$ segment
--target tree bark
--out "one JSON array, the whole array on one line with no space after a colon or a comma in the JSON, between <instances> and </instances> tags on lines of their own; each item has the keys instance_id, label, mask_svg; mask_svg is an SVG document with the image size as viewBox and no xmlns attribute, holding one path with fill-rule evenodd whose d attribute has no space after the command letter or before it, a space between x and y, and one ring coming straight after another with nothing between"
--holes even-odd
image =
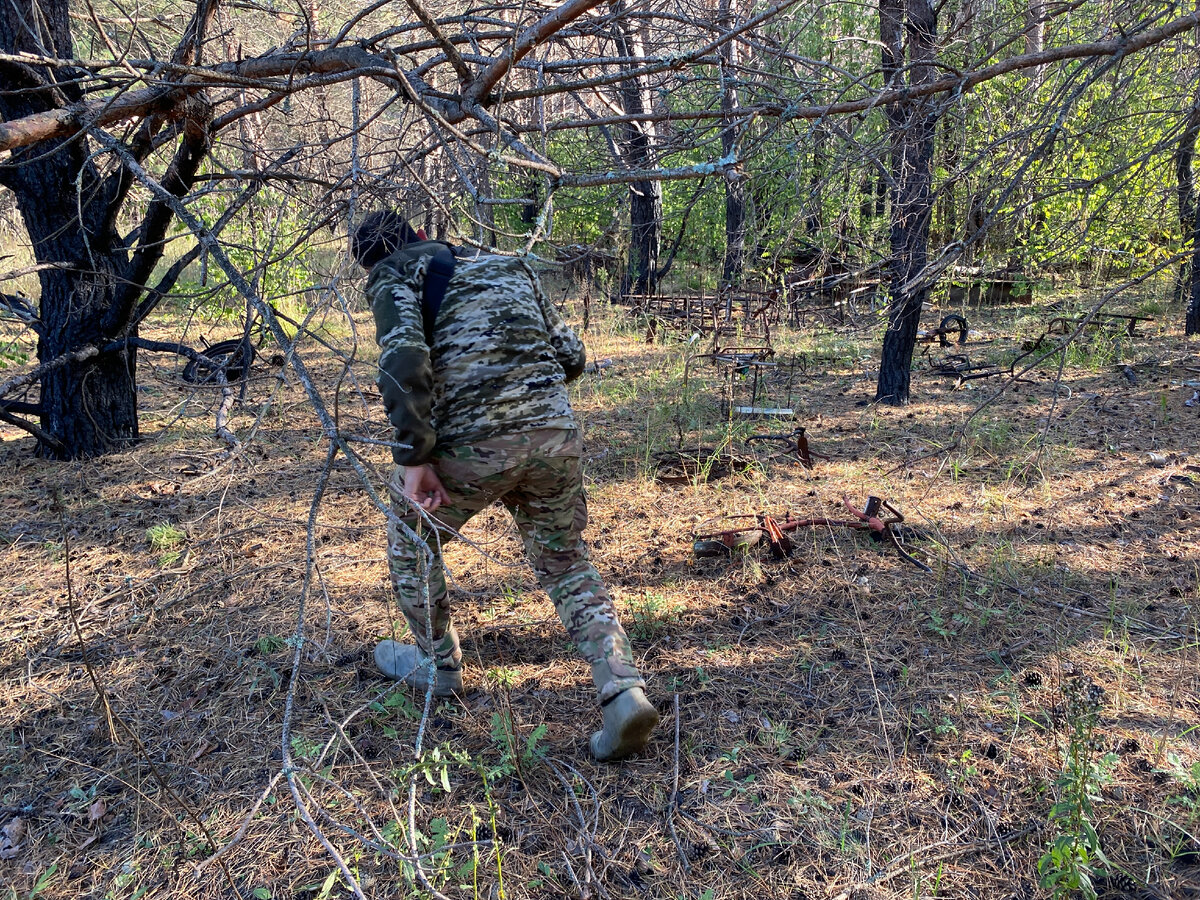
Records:
<instances>
[{"instance_id":1,"label":"tree bark","mask_svg":"<svg viewBox=\"0 0 1200 900\"><path fill-rule=\"evenodd\" d=\"M827 129L821 125L816 125L812 133L812 163L808 196L806 201L805 232L815 242L824 225L824 206L823 187L826 175L825 170L826 162L825 145L827 137Z\"/></svg>"},{"instance_id":2,"label":"tree bark","mask_svg":"<svg viewBox=\"0 0 1200 900\"><path fill-rule=\"evenodd\" d=\"M1185 248L1188 241L1192 242L1192 261L1181 263L1177 278L1176 297L1180 299L1187 295L1188 303L1185 321L1186 334L1200 334L1200 298L1195 277L1197 206L1193 166L1197 139L1200 134L1200 83L1198 81L1195 95L1175 155L1175 163L1177 210L1180 226L1180 232Z\"/></svg>"},{"instance_id":3,"label":"tree bark","mask_svg":"<svg viewBox=\"0 0 1200 900\"><path fill-rule=\"evenodd\" d=\"M38 263L66 263L39 271L41 293L38 359L43 364L85 345L99 343L103 336L102 322L113 306L119 281L128 263L125 246L109 222L104 194L118 185L106 184L89 158L86 143L78 140L55 140L17 151L0 173L0 182L14 193ZM138 435L133 350L68 364L51 371L41 380L40 427L57 443L39 442L40 454L68 458L93 456L129 445ZM34 0L19 0L0 11L0 48L9 53L44 51L48 43L58 58L73 58L66 0ZM11 119L54 109L82 99L68 71L52 72L44 68L4 66L2 75L26 91L0 95L0 118ZM43 26L32 32L28 23L39 22ZM77 204L75 186L77 177L80 185Z\"/></svg>"},{"instance_id":4,"label":"tree bark","mask_svg":"<svg viewBox=\"0 0 1200 900\"><path fill-rule=\"evenodd\" d=\"M12 191L38 261L40 283L38 360L43 365L89 346L106 346L116 337L137 335L132 312L161 254L171 216L164 204L150 204L139 230L138 250L131 259L127 242L116 232L117 210L128 196L129 180L123 170L104 178L91 157L86 140L57 138L15 150L0 172L0 184ZM128 347L49 369L41 380L38 407L41 429L38 453L57 458L90 458L130 446L138 437L135 349ZM0 51L12 54L28 52L68 59L74 57L68 22L68 0L15 0L0 7ZM67 68L48 68L0 63L0 81L21 89L0 94L0 119L8 120L62 109L83 100L75 81L84 74ZM172 191L182 195L193 182L208 145L204 124L189 120L181 147L161 181ZM190 62L213 7L202 1L176 55L177 62ZM154 132L162 125L148 120L132 139L131 151L139 160L150 152Z\"/></svg>"},{"instance_id":5,"label":"tree bark","mask_svg":"<svg viewBox=\"0 0 1200 900\"><path fill-rule=\"evenodd\" d=\"M662 236L662 187L659 181L637 181L631 183L629 189L630 211L630 242L629 259L622 281L622 293L649 295L657 292L658 270ZM630 122L624 129L623 151L625 165L631 169L652 169L655 163L653 142L655 127L652 121ZM624 2L614 4L614 11L618 18L614 26L614 36L620 54L631 68L636 65L635 60L644 58L644 48L633 24L623 17ZM651 109L650 93L644 76L626 78L621 84L620 93L625 113L629 115L646 115Z\"/></svg>"},{"instance_id":6,"label":"tree bark","mask_svg":"<svg viewBox=\"0 0 1200 900\"><path fill-rule=\"evenodd\" d=\"M928 286L915 281L926 267L932 204L932 166L937 116L928 98L916 98L887 107L892 174L890 244L891 254L887 269L890 285L889 323L883 343L876 401L892 405L904 405L910 400L911 368L921 310L928 295ZM903 88L905 30L909 36L909 86L925 85L935 77L933 63L936 32L936 12L931 0L880 0L879 8L883 71L887 88Z\"/></svg>"},{"instance_id":7,"label":"tree bark","mask_svg":"<svg viewBox=\"0 0 1200 900\"><path fill-rule=\"evenodd\" d=\"M1200 334L1200 217L1194 217L1195 221L1193 226L1192 241L1193 245L1191 263L1190 297L1185 320L1185 334L1190 335Z\"/></svg>"},{"instance_id":8,"label":"tree bark","mask_svg":"<svg viewBox=\"0 0 1200 900\"><path fill-rule=\"evenodd\" d=\"M740 281L744 270L746 226L746 186L744 180L727 180L725 184L725 227L726 243L722 271L722 283L732 285ZM723 113L721 138L723 159L730 159L736 152L741 129L731 113L739 106L738 77L738 43L731 40L724 43L720 50L720 70L721 108ZM720 0L718 19L718 27L724 32L733 27L732 0Z\"/></svg>"}]
</instances>

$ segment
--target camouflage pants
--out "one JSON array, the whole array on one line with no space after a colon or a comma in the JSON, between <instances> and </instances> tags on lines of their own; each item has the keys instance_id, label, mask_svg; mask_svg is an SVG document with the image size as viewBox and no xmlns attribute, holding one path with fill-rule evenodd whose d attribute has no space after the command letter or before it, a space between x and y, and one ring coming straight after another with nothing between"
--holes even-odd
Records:
<instances>
[{"instance_id":1,"label":"camouflage pants","mask_svg":"<svg viewBox=\"0 0 1200 900\"><path fill-rule=\"evenodd\" d=\"M580 654L591 664L606 663L613 677L597 685L602 703L629 687L645 685L634 663L629 639L619 622L606 587L591 562L581 533L588 522L580 459L581 439L575 430L541 429L436 452L432 463L451 500L431 516L439 523L435 533L402 497L403 468L397 467L391 487L393 509L401 519L426 542L434 555L427 585L432 614L432 646L426 634L429 610L423 599L424 548L405 535L394 522L388 528L391 585L418 646L441 668L460 668L462 655L452 620L439 544L451 540L469 519L498 499L510 511L519 531L530 563Z\"/></svg>"}]
</instances>

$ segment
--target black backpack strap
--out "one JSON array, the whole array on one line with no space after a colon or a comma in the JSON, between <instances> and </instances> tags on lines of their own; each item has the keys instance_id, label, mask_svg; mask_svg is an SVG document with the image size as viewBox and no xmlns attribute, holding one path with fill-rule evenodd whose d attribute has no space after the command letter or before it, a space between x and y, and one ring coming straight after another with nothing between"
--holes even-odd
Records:
<instances>
[{"instance_id":1,"label":"black backpack strap","mask_svg":"<svg viewBox=\"0 0 1200 900\"><path fill-rule=\"evenodd\" d=\"M434 327L450 280L454 273L456 261L453 253L447 245L439 245L430 260L426 272L422 300L422 313L426 343L432 347Z\"/></svg>"}]
</instances>

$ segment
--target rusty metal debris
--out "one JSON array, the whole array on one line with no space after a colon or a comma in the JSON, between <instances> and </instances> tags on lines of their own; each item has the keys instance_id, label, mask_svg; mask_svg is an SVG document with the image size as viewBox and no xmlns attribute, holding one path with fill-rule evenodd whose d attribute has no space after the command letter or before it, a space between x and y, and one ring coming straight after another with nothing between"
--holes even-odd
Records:
<instances>
[{"instance_id":1,"label":"rusty metal debris","mask_svg":"<svg viewBox=\"0 0 1200 900\"><path fill-rule=\"evenodd\" d=\"M1016 356L1006 365L987 363L973 363L967 354L948 354L941 360L932 364L930 370L932 374L956 378L956 389L968 381L999 376L1005 376L1022 381L1028 380L1017 376L1015 371L1018 364L1042 348L1043 340L1048 335L1044 334L1035 341L1024 345L1023 352Z\"/></svg>"},{"instance_id":2,"label":"rusty metal debris","mask_svg":"<svg viewBox=\"0 0 1200 900\"><path fill-rule=\"evenodd\" d=\"M862 511L843 498L843 504L854 519L835 519L824 517L794 519L787 513L781 519L764 514L733 516L726 518L754 520L752 524L736 528L694 534L693 552L698 557L729 555L735 550L744 550L766 541L771 556L777 559L788 558L795 546L787 534L806 527L846 528L867 531L874 540L885 543L892 547L900 558L923 572L933 572L929 566L912 556L901 544L895 528L905 521L902 513L887 500L870 495Z\"/></svg>"},{"instance_id":3,"label":"rusty metal debris","mask_svg":"<svg viewBox=\"0 0 1200 900\"><path fill-rule=\"evenodd\" d=\"M1153 317L1111 313L1094 313L1086 322L1086 326L1096 330L1104 330L1134 336L1139 322L1154 322ZM1059 316L1049 320L1045 334L1067 335L1084 323L1086 317L1075 318Z\"/></svg>"},{"instance_id":4,"label":"rusty metal debris","mask_svg":"<svg viewBox=\"0 0 1200 900\"><path fill-rule=\"evenodd\" d=\"M918 333L917 341L921 343L933 343L936 339L941 347L950 346L949 335L957 334L956 343L965 344L967 340L968 330L968 322L963 316L955 314L949 314L942 319L937 329L931 331Z\"/></svg>"},{"instance_id":5,"label":"rusty metal debris","mask_svg":"<svg viewBox=\"0 0 1200 900\"><path fill-rule=\"evenodd\" d=\"M748 436L744 442L747 447L754 443L761 442L766 442L787 453L793 453L798 457L804 468L812 469L814 465L814 457L827 460L829 456L811 450L805 427L799 426L787 434L756 434Z\"/></svg>"},{"instance_id":6,"label":"rusty metal debris","mask_svg":"<svg viewBox=\"0 0 1200 900\"><path fill-rule=\"evenodd\" d=\"M930 372L936 375L956 378L956 387L960 386L967 381L972 380L1012 374L1012 365L1006 367L989 363L973 363L967 354L949 354L939 361L931 365Z\"/></svg>"},{"instance_id":7,"label":"rusty metal debris","mask_svg":"<svg viewBox=\"0 0 1200 900\"><path fill-rule=\"evenodd\" d=\"M735 335L740 338L750 335L763 338L769 343L772 328L785 322L794 327L799 327L807 316L828 317L841 324L856 318L860 304L876 313L881 285L880 274L882 263L865 265L855 260L834 257L818 248L809 247L777 260L770 270L744 284L723 284L717 291L694 294L614 294L612 298L646 320L648 340L654 341L660 328L691 334L713 335L717 346L725 336ZM571 257L591 258L577 249Z\"/></svg>"},{"instance_id":8,"label":"rusty metal debris","mask_svg":"<svg viewBox=\"0 0 1200 900\"><path fill-rule=\"evenodd\" d=\"M998 376L1005 376L1020 380L1016 374L1016 368L1023 361L1044 347L1046 339L1054 335L1070 335L1084 320L1059 316L1049 320L1045 331L1035 339L1026 341L1021 345L1022 352L1005 365L986 363L973 363L966 354L948 354L942 360L931 364L931 374L957 378L955 387L960 387L967 381ZM1088 327L1113 330L1133 336L1138 322L1153 321L1151 317L1117 314L1097 313L1087 323Z\"/></svg>"},{"instance_id":9,"label":"rusty metal debris","mask_svg":"<svg viewBox=\"0 0 1200 900\"><path fill-rule=\"evenodd\" d=\"M722 403L722 414L758 417L790 417L795 414L791 406L792 383L799 365L794 355L789 363L773 358L776 352L768 345L728 346L720 351L692 354L686 359L684 367L684 389L688 389L694 364L701 359L722 368L724 380ZM781 374L786 375L786 400L783 406L770 404L773 384L778 389Z\"/></svg>"},{"instance_id":10,"label":"rusty metal debris","mask_svg":"<svg viewBox=\"0 0 1200 900\"><path fill-rule=\"evenodd\" d=\"M726 287L714 295L703 293L696 295L648 295L624 294L617 299L647 321L647 339L652 343L661 327L685 334L696 333L713 336L714 348L719 350L723 339L734 335L757 337L769 345L771 326L779 321L779 296L773 292L747 290L735 291Z\"/></svg>"}]
</instances>

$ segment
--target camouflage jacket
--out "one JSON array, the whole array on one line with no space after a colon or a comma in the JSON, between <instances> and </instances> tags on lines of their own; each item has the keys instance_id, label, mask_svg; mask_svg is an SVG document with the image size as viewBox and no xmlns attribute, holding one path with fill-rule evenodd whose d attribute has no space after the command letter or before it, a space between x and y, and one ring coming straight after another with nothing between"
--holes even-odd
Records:
<instances>
[{"instance_id":1,"label":"camouflage jacket","mask_svg":"<svg viewBox=\"0 0 1200 900\"><path fill-rule=\"evenodd\" d=\"M378 383L398 442L411 445L412 450L394 449L393 456L400 465L417 465L427 461L436 447L459 446L506 434L538 428L576 428L565 385L584 371L584 346L543 293L534 271L522 260L492 255L458 259L434 326L432 343L426 344L421 302L425 273L436 244L427 242L409 245L373 267L366 289L375 318L380 355Z\"/></svg>"}]
</instances>

